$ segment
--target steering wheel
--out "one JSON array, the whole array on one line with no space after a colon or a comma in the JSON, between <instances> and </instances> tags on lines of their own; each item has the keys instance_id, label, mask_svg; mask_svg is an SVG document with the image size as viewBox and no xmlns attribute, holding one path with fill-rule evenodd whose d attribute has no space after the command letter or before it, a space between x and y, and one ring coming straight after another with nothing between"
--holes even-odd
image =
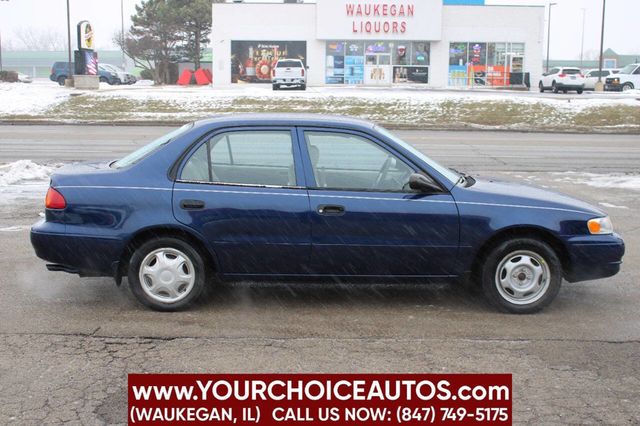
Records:
<instances>
[{"instance_id":1,"label":"steering wheel","mask_svg":"<svg viewBox=\"0 0 640 426\"><path fill-rule=\"evenodd\" d=\"M378 188L381 183L386 177L390 168L395 164L395 158L389 155L383 164L376 178L373 188L374 189Z\"/></svg>"}]
</instances>

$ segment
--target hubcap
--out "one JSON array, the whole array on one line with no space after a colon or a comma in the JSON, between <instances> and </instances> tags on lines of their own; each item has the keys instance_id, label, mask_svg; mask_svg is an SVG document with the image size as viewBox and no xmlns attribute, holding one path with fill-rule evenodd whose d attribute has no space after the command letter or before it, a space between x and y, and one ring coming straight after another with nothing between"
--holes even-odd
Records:
<instances>
[{"instance_id":1,"label":"hubcap","mask_svg":"<svg viewBox=\"0 0 640 426\"><path fill-rule=\"evenodd\" d=\"M195 270L192 262L187 255L176 249L172 248L159 248L148 254L142 261L139 272L139 279L143 290L148 296L157 301L164 303L174 303L179 301L186 297L194 287L195 279Z\"/></svg>"},{"instance_id":2,"label":"hubcap","mask_svg":"<svg viewBox=\"0 0 640 426\"><path fill-rule=\"evenodd\" d=\"M497 267L495 278L495 284L498 291L503 298L511 303L519 305L531 304L540 299L546 292L550 283L550 269L545 259L536 253L529 251L515 251L504 257Z\"/></svg>"}]
</instances>

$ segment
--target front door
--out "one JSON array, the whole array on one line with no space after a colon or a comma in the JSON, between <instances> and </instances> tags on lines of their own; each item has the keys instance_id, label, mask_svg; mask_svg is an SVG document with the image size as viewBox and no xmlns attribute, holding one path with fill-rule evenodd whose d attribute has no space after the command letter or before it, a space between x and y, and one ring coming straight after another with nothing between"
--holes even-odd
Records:
<instances>
[{"instance_id":1,"label":"front door","mask_svg":"<svg viewBox=\"0 0 640 426\"><path fill-rule=\"evenodd\" d=\"M173 211L177 220L194 229L208 241L215 251L221 272L230 275L298 274L306 270L310 253L310 227L308 194L304 186L304 178L301 165L294 158L299 158L299 147L295 140L295 132L290 128L252 128L231 130L214 134L193 150L191 155L179 172L174 188Z\"/></svg>"},{"instance_id":2,"label":"front door","mask_svg":"<svg viewBox=\"0 0 640 426\"><path fill-rule=\"evenodd\" d=\"M355 132L315 129L300 129L299 133L304 157L307 164L312 225L311 269L317 274L359 276L444 276L452 274L454 261L457 255L459 235L457 207L450 193L417 194L408 188L409 175L420 170L399 154L390 150L371 136Z\"/></svg>"}]
</instances>

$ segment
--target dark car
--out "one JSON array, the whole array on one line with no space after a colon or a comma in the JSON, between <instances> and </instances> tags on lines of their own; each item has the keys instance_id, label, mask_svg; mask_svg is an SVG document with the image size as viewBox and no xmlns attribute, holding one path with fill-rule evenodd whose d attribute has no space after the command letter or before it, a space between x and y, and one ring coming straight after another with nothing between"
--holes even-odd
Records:
<instances>
[{"instance_id":1,"label":"dark car","mask_svg":"<svg viewBox=\"0 0 640 426\"><path fill-rule=\"evenodd\" d=\"M37 255L48 262L48 268L82 275L127 277L133 292L142 303L159 310L176 310L193 302L214 277L221 280L303 279L326 280L405 281L460 280L470 277L481 285L487 298L500 309L516 313L534 312L549 304L558 293L563 277L572 282L612 276L619 271L625 249L622 239L614 233L607 213L586 203L532 186L473 178L441 166L383 128L365 121L310 115L229 115L189 124L116 161L71 165L53 174L46 198L46 217L31 228L31 240Z\"/></svg>"},{"instance_id":2,"label":"dark car","mask_svg":"<svg viewBox=\"0 0 640 426\"><path fill-rule=\"evenodd\" d=\"M55 62L52 67L50 76L50 80L57 82L62 86L65 84L65 80L69 77L68 68L68 62ZM121 84L120 80L117 73L99 67L98 72L100 82L108 83L110 85L116 85ZM73 67L75 66L72 61L71 66Z\"/></svg>"}]
</instances>

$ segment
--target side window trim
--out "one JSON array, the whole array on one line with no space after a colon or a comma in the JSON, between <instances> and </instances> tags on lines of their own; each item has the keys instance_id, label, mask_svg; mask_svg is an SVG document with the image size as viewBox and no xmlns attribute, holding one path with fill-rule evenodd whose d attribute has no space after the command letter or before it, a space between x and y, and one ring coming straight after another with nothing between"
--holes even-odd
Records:
<instances>
[{"instance_id":1,"label":"side window trim","mask_svg":"<svg viewBox=\"0 0 640 426\"><path fill-rule=\"evenodd\" d=\"M413 191L395 190L365 189L341 188L326 188L317 186L308 150L306 145L305 132L315 132L334 133L359 136L373 143L385 151L391 154L413 171L424 175L433 181L444 190L442 192L448 192L442 186L442 184L419 166L389 145L369 133L348 129L324 127L298 127L298 139L301 150L301 154L305 170L305 174L308 190L327 191L373 192L411 194Z\"/></svg>"},{"instance_id":2,"label":"side window trim","mask_svg":"<svg viewBox=\"0 0 640 426\"><path fill-rule=\"evenodd\" d=\"M179 159L179 165L176 170L174 183L186 183L204 185L214 185L259 188L306 189L306 181L303 167L300 163L301 156L298 138L298 133L295 126L247 126L225 127L215 129L202 136L189 147L185 151ZM230 182L195 181L182 179L181 176L185 166L196 151L206 144L208 153L210 181L212 179L212 175L210 151L210 140L215 137L221 134L227 134L235 132L246 132L248 131L285 131L290 133L292 145L292 152L294 163L294 169L296 177L296 185L291 186L287 185L250 184ZM229 146L230 161L233 161L230 145ZM230 144L228 137L225 140Z\"/></svg>"}]
</instances>

